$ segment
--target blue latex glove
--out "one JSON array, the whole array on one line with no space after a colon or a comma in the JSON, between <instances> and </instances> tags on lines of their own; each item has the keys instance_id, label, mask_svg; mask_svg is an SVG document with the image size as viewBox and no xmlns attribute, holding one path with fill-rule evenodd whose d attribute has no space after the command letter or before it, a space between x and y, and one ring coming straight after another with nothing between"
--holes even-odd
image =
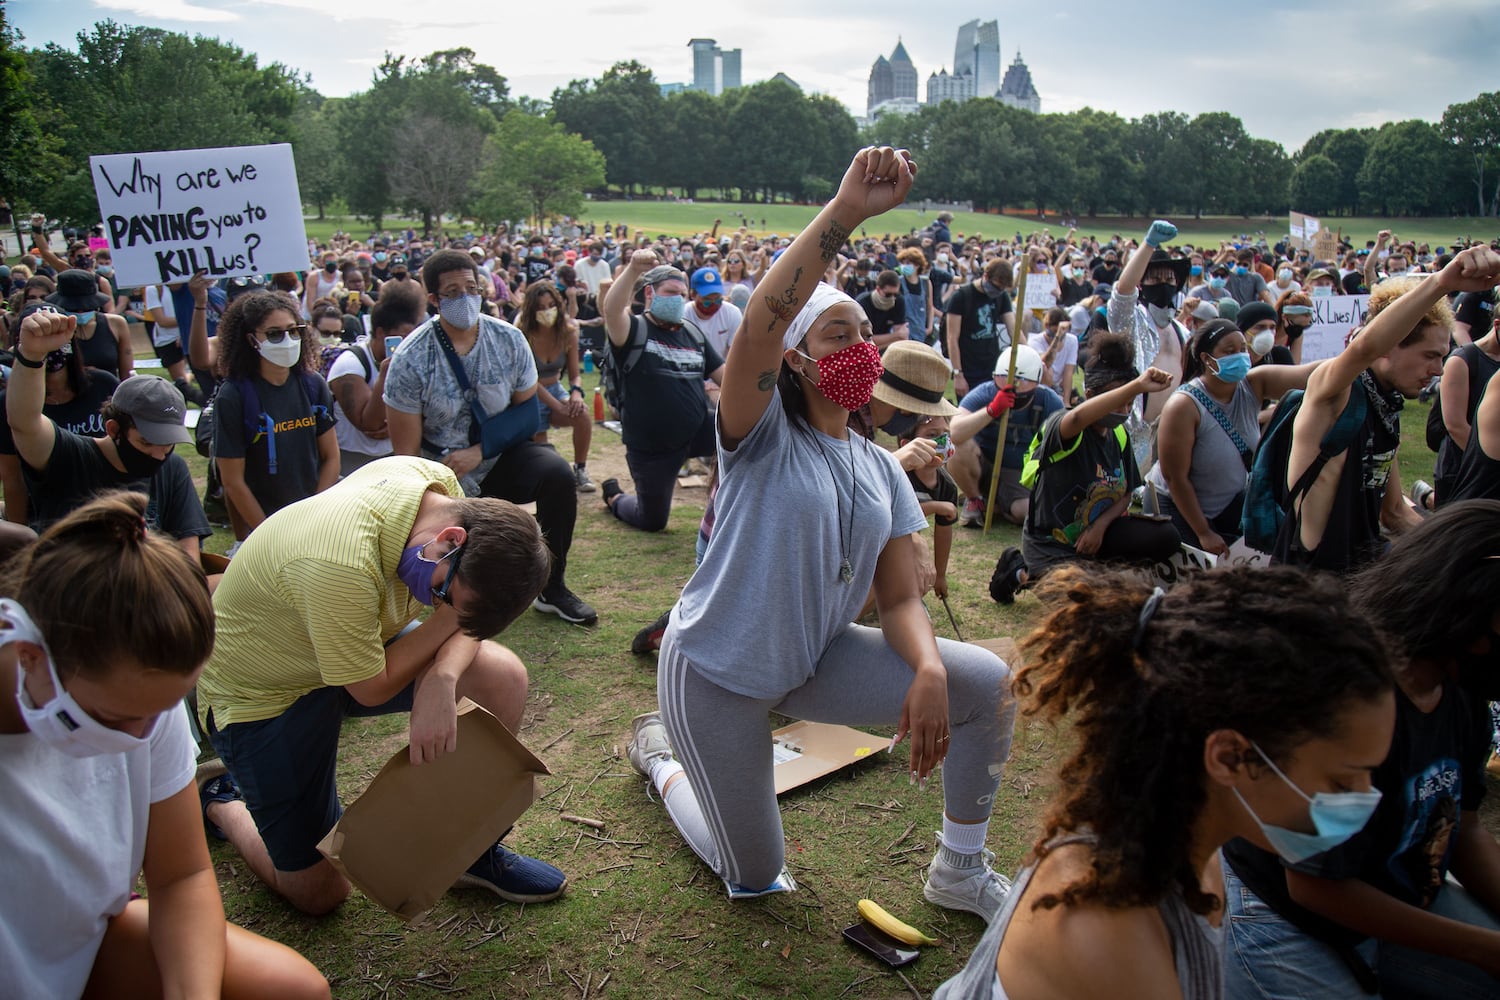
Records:
<instances>
[{"instance_id":1,"label":"blue latex glove","mask_svg":"<svg viewBox=\"0 0 1500 1000\"><path fill-rule=\"evenodd\" d=\"M1176 226L1166 220L1154 220L1149 228L1145 238L1146 244L1154 248L1159 248L1165 243L1176 237L1178 230Z\"/></svg>"}]
</instances>

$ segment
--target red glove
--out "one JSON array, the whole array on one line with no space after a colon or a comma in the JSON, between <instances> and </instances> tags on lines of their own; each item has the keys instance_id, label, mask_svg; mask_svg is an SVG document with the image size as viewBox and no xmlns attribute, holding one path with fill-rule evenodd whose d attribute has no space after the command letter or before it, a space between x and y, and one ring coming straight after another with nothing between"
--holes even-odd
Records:
<instances>
[{"instance_id":1,"label":"red glove","mask_svg":"<svg viewBox=\"0 0 1500 1000\"><path fill-rule=\"evenodd\" d=\"M1015 404L1015 390L1013 386L1004 386L999 388L996 395L987 406L986 410L992 419L999 420L1005 412L1013 408Z\"/></svg>"}]
</instances>

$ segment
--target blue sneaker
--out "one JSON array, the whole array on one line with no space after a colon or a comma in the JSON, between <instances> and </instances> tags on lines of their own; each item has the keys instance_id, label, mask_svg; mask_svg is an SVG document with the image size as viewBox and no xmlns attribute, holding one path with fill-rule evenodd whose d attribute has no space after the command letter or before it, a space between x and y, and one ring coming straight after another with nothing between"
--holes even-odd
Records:
<instances>
[{"instance_id":1,"label":"blue sneaker","mask_svg":"<svg viewBox=\"0 0 1500 1000\"><path fill-rule=\"evenodd\" d=\"M207 807L214 802L231 802L243 799L240 791L221 760L214 759L198 766L195 777L203 813L205 829L209 835L221 841L227 839L220 828L207 819Z\"/></svg>"},{"instance_id":2,"label":"blue sneaker","mask_svg":"<svg viewBox=\"0 0 1500 1000\"><path fill-rule=\"evenodd\" d=\"M515 853L498 842L461 875L455 883L455 888L485 889L510 902L519 904L549 901L563 895L567 885L567 878L559 869L545 862Z\"/></svg>"}]
</instances>

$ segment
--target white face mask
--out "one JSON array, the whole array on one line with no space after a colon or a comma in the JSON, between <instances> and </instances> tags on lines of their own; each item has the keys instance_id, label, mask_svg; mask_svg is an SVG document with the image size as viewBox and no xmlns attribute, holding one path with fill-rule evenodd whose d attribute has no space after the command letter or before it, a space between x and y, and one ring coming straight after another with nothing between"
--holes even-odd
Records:
<instances>
[{"instance_id":1,"label":"white face mask","mask_svg":"<svg viewBox=\"0 0 1500 1000\"><path fill-rule=\"evenodd\" d=\"M29 731L46 745L71 757L80 758L128 752L146 744L156 723L154 718L148 726L145 735L139 738L123 731L104 726L81 708L63 686L56 671L51 653L39 629L20 605L12 600L4 599L0 601L0 619L9 624L10 630L0 635L0 646L24 640L42 648L55 696L44 706L35 705L25 687L25 671L17 666L16 701Z\"/></svg>"},{"instance_id":2,"label":"white face mask","mask_svg":"<svg viewBox=\"0 0 1500 1000\"><path fill-rule=\"evenodd\" d=\"M1252 351L1258 356L1265 356L1274 346L1275 333L1271 330L1263 330L1255 335L1251 341Z\"/></svg>"},{"instance_id":3,"label":"white face mask","mask_svg":"<svg viewBox=\"0 0 1500 1000\"><path fill-rule=\"evenodd\" d=\"M279 367L290 368L297 364L300 359L301 347L301 341L286 335L280 343L274 343L270 341L257 341L257 350L265 360Z\"/></svg>"}]
</instances>

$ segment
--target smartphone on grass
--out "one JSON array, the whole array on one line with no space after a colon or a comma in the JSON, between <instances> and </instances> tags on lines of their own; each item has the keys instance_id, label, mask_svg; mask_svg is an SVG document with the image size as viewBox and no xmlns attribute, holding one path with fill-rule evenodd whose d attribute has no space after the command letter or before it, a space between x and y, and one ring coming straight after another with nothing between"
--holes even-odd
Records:
<instances>
[{"instance_id":1,"label":"smartphone on grass","mask_svg":"<svg viewBox=\"0 0 1500 1000\"><path fill-rule=\"evenodd\" d=\"M842 930L842 935L849 943L893 968L909 965L917 959L920 953L916 948L908 946L862 920Z\"/></svg>"}]
</instances>

